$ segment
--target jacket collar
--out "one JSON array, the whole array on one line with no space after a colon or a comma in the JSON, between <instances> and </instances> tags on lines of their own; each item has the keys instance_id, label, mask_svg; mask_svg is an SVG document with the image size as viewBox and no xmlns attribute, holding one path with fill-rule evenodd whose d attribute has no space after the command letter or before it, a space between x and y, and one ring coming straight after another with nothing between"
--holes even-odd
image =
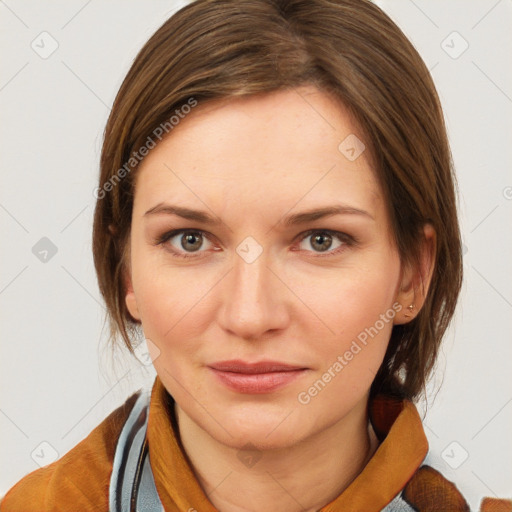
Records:
<instances>
[{"instance_id":1,"label":"jacket collar","mask_svg":"<svg viewBox=\"0 0 512 512\"><path fill-rule=\"evenodd\" d=\"M428 444L417 409L412 402L379 395L373 399L369 406L370 421L379 439L380 444L373 456L362 471L338 497L323 507L320 512L340 512L349 510L353 512L379 512L400 492L424 460L428 450ZM149 414L147 436L149 447L149 454L156 487L166 511L171 512L185 511L218 512L204 493L197 480L189 463L179 438L179 433L174 412L174 402L157 375L152 389Z\"/></svg>"}]
</instances>

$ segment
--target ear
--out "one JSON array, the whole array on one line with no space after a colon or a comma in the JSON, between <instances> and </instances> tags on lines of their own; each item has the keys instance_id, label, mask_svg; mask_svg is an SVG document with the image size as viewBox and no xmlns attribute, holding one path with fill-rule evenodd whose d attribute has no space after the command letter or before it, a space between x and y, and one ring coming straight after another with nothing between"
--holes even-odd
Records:
<instances>
[{"instance_id":1,"label":"ear","mask_svg":"<svg viewBox=\"0 0 512 512\"><path fill-rule=\"evenodd\" d=\"M140 322L141 320L140 314L138 308L134 291L131 276L131 269L124 267L123 273L123 278L125 293L125 302L128 310L133 319Z\"/></svg>"},{"instance_id":2,"label":"ear","mask_svg":"<svg viewBox=\"0 0 512 512\"><path fill-rule=\"evenodd\" d=\"M406 265L402 272L400 287L396 300L403 307L395 317L394 324L404 324L410 322L416 317L423 306L429 289L435 264L436 244L436 234L432 225L427 223L423 228L423 237L418 262Z\"/></svg>"}]
</instances>

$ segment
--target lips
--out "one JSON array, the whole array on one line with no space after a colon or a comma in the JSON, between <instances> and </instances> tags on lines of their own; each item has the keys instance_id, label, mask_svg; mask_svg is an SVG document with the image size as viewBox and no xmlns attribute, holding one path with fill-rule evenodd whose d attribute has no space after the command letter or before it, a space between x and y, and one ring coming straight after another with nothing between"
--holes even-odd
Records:
<instances>
[{"instance_id":1,"label":"lips","mask_svg":"<svg viewBox=\"0 0 512 512\"><path fill-rule=\"evenodd\" d=\"M238 360L234 360L230 361L227 361L215 363L209 366L215 369L222 371L247 374L258 374L276 372L293 371L305 368L303 367L290 365L285 363L270 361L266 361L251 363Z\"/></svg>"},{"instance_id":2,"label":"lips","mask_svg":"<svg viewBox=\"0 0 512 512\"><path fill-rule=\"evenodd\" d=\"M251 363L239 360L232 360L213 363L209 367L220 382L232 390L242 393L251 393L255 394L268 393L276 390L285 386L308 371L306 367L291 365L286 363L275 361L264 361Z\"/></svg>"}]
</instances>

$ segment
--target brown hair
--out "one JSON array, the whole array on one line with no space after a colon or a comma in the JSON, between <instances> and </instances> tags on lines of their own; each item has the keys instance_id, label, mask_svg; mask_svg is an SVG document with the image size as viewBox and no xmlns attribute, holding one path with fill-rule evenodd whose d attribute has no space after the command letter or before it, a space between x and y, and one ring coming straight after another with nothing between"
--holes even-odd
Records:
<instances>
[{"instance_id":1,"label":"brown hair","mask_svg":"<svg viewBox=\"0 0 512 512\"><path fill-rule=\"evenodd\" d=\"M172 115L192 98L199 103L216 99L257 94L311 84L339 99L353 114L364 135L387 203L395 240L402 262L417 262L424 223L430 222L436 231L435 267L426 301L415 319L407 324L394 326L385 358L372 386L371 395L381 392L414 399L422 391L435 362L440 342L453 316L462 281L462 255L455 194L455 176L441 106L433 81L422 59L407 38L386 14L368 0L197 0L178 11L159 28L137 55L117 95L105 130L93 231L94 261L100 289L106 303L111 342L115 343L119 333L132 353L132 335L139 327L126 309L123 276L128 236L130 231L137 161L133 156Z\"/></svg>"}]
</instances>

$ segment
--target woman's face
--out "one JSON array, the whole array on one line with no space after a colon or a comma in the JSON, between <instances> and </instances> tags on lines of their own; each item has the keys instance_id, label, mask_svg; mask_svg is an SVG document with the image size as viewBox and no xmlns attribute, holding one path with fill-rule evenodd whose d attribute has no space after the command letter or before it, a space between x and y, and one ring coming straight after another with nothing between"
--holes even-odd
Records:
<instances>
[{"instance_id":1,"label":"woman's face","mask_svg":"<svg viewBox=\"0 0 512 512\"><path fill-rule=\"evenodd\" d=\"M173 129L169 136L148 153L138 169L130 239L130 277L126 302L132 316L141 321L159 377L184 414L221 443L238 448L249 442L257 448L285 447L319 433L366 405L370 385L383 359L393 324L403 322L401 287L403 282L399 257L393 244L384 199L360 140L362 136L344 109L316 88L304 87L295 90L198 106ZM338 213L321 214L326 209L338 209Z\"/></svg>"}]
</instances>

